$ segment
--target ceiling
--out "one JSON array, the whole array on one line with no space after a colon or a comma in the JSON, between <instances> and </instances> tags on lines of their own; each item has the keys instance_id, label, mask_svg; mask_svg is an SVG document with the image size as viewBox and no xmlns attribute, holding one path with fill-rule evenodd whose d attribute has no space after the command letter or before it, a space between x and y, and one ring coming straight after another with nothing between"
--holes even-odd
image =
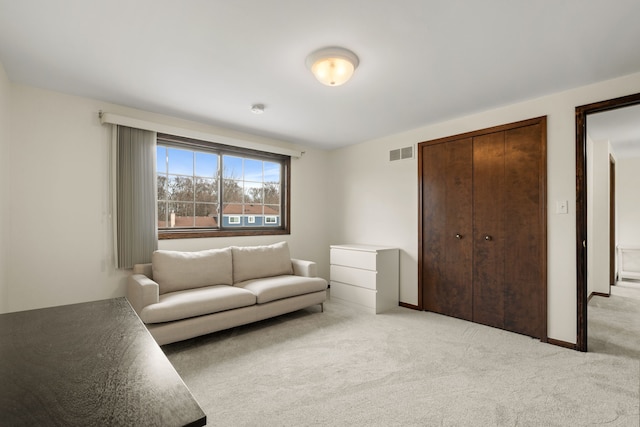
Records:
<instances>
[{"instance_id":1,"label":"ceiling","mask_svg":"<svg viewBox=\"0 0 640 427\"><path fill-rule=\"evenodd\" d=\"M0 0L0 60L12 82L45 88L319 148L331 149L370 140L456 117L640 71L640 0L585 1L581 0L506 1L502 0L325 0L320 2L293 0L109 0ZM326 87L316 81L304 64L307 55L318 48L336 45L353 50L361 61L352 80L339 87ZM249 107L256 102L266 105L264 115L252 114Z\"/></svg>"}]
</instances>

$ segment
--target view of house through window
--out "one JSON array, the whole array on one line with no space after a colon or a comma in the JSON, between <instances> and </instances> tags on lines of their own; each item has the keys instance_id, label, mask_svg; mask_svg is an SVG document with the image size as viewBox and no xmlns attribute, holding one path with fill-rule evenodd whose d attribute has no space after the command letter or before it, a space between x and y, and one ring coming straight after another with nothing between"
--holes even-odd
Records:
<instances>
[{"instance_id":1,"label":"view of house through window","mask_svg":"<svg viewBox=\"0 0 640 427\"><path fill-rule=\"evenodd\" d=\"M204 230L219 231L275 229L282 229L284 222L283 214L285 173L288 158L284 156L274 157L262 157L249 149L244 153L238 149L227 151L223 146L200 144L196 145L182 144L159 136L157 143L157 179L158 225L159 233L177 231L200 231Z\"/></svg>"}]
</instances>

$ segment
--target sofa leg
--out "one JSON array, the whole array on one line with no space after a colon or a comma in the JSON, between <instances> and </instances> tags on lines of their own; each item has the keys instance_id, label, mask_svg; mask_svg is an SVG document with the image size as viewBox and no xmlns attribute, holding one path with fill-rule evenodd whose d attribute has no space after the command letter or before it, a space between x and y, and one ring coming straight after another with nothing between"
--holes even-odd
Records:
<instances>
[{"instance_id":1,"label":"sofa leg","mask_svg":"<svg viewBox=\"0 0 640 427\"><path fill-rule=\"evenodd\" d=\"M324 311L324 303L320 303L321 309L321 313L325 312Z\"/></svg>"}]
</instances>

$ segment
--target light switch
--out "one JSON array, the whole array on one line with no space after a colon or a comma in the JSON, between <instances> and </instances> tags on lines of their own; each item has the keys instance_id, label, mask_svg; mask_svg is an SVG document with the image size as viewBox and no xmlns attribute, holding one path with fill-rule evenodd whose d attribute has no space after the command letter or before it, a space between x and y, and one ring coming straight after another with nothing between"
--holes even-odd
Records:
<instances>
[{"instance_id":1,"label":"light switch","mask_svg":"<svg viewBox=\"0 0 640 427\"><path fill-rule=\"evenodd\" d=\"M556 201L556 214L568 214L568 201L564 200L560 201Z\"/></svg>"}]
</instances>

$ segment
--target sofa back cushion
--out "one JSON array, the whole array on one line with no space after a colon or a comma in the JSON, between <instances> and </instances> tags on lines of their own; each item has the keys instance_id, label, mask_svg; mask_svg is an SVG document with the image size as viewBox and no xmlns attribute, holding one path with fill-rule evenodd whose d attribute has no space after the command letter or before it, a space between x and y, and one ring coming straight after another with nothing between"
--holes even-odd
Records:
<instances>
[{"instance_id":1,"label":"sofa back cushion","mask_svg":"<svg viewBox=\"0 0 640 427\"><path fill-rule=\"evenodd\" d=\"M287 242L282 242L270 245L246 247L231 247L233 258L233 277L234 283L259 278L293 274L292 264L289 250Z\"/></svg>"},{"instance_id":2,"label":"sofa back cushion","mask_svg":"<svg viewBox=\"0 0 640 427\"><path fill-rule=\"evenodd\" d=\"M214 285L233 285L232 253L229 247L224 249L213 249L194 252L187 252L160 250L155 251L152 256L152 262L153 280L159 284L159 294L182 290Z\"/></svg>"}]
</instances>

